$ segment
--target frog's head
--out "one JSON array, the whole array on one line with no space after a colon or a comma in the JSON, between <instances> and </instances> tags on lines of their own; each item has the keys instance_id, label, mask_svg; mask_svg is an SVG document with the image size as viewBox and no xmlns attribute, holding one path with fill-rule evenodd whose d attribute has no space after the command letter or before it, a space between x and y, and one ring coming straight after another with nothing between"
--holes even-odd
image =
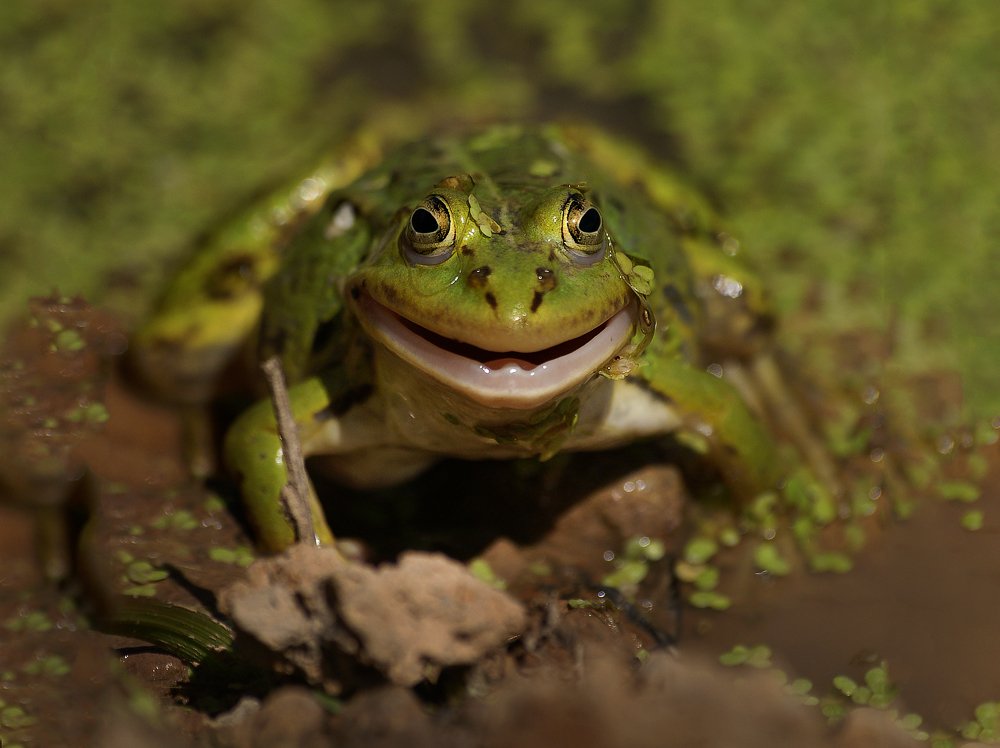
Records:
<instances>
[{"instance_id":1,"label":"frog's head","mask_svg":"<svg viewBox=\"0 0 1000 748\"><path fill-rule=\"evenodd\" d=\"M492 407L534 408L579 385L618 357L633 338L639 304L614 259L615 250L599 209L581 186L495 185L479 194L471 176L446 178L421 199L399 211L388 230L378 238L369 262L348 281L352 304L367 333L412 365L473 400Z\"/></svg>"}]
</instances>

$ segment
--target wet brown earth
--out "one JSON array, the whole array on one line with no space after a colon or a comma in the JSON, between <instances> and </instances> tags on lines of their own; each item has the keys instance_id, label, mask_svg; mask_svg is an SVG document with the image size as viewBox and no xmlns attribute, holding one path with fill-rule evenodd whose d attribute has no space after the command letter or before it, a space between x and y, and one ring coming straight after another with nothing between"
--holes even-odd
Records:
<instances>
[{"instance_id":1,"label":"wet brown earth","mask_svg":"<svg viewBox=\"0 0 1000 748\"><path fill-rule=\"evenodd\" d=\"M1000 629L1000 452L993 427L980 428L977 438L937 441L939 468L925 488L911 487L906 512L879 505L860 525L864 536L845 574L804 572L792 542L782 545L791 573L760 570L758 529L737 520L733 511L690 502L670 450L651 443L607 454L557 458L549 463L444 463L403 489L361 495L319 480L334 530L389 581L386 595L368 606L350 589L356 572L327 566L248 569L255 556L229 481L219 475L204 484L186 476L179 414L136 393L115 375L103 399L107 421L78 435L60 465L86 465L86 470L41 474L48 499L44 512L24 496L0 506L0 742L10 746L311 745L913 745L962 745L977 706L1000 699L997 633ZM168 601L236 625L235 658L194 668L146 641L106 633L108 605L123 593L134 599ZM87 521L79 563L53 562L46 522L59 498ZM884 665L890 684L869 689L889 696L876 709L854 707L833 678L846 675L858 684ZM457 600L473 611L501 604L486 622L453 616L443 644L432 646L434 616ZM692 541L721 524L737 529L734 547L722 546L709 563L693 556ZM252 618L267 606L234 603L236 581L279 611L282 596L298 601L299 625L287 616ZM473 577L457 564L428 574L427 559L481 560ZM718 592L731 603L725 611L698 607L698 591ZM693 581L685 566L718 571L718 586ZM733 646L767 646L733 667ZM7 427L8 445L39 434ZM406 577L406 551L418 553L419 570ZM74 567L63 581L46 579L45 570ZM372 636L396 630L396 639L375 641Z\"/></svg>"}]
</instances>

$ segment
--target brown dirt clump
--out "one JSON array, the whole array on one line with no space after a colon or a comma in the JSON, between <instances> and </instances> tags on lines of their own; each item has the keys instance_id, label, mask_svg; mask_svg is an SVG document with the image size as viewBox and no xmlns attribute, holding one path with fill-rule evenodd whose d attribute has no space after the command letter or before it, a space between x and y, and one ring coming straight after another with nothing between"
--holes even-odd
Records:
<instances>
[{"instance_id":1,"label":"brown dirt clump","mask_svg":"<svg viewBox=\"0 0 1000 748\"><path fill-rule=\"evenodd\" d=\"M297 546L280 556L255 562L248 570L247 578L224 590L219 602L238 627L300 670L313 683L323 684L330 692L339 693L352 676L344 670L350 662L376 669L393 683L410 687L427 678L433 679L444 667L472 663L520 632L526 619L521 605L508 596L473 577L466 567L440 554L406 553L396 563L375 568L347 561L334 549Z\"/></svg>"}]
</instances>

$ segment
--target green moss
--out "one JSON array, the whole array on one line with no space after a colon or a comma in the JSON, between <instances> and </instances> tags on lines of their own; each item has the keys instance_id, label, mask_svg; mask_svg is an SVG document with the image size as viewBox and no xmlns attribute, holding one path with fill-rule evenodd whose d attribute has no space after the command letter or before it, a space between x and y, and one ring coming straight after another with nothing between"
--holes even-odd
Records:
<instances>
[{"instance_id":1,"label":"green moss","mask_svg":"<svg viewBox=\"0 0 1000 748\"><path fill-rule=\"evenodd\" d=\"M763 265L780 311L794 310L818 285L826 307L821 316L789 315L785 338L804 348L816 331L892 324L898 347L891 366L908 371L957 365L964 374L969 411L992 418L1000 409L994 373L1000 366L1000 331L979 323L996 317L997 299L979 290L997 285L1000 274L992 254L1000 220L1000 186L983 165L1000 161L1000 94L993 80L1000 51L986 32L1000 23L1000 9L993 3L888 5L772 3L765 18L754 5L728 0L706 5L623 2L613 15L566 0L516 0L487 23L476 5L445 0L430 6L315 0L150 4L106 0L97 11L81 5L7 4L0 13L0 37L7 52L0 87L5 112L0 133L9 148L0 181L0 319L22 309L25 296L59 287L137 311L150 303L164 264L190 246L193 237L261 185L296 168L383 102L401 102L430 91L441 118L547 111L565 98L625 131L632 130L676 162L723 207L753 262Z\"/></svg>"}]
</instances>

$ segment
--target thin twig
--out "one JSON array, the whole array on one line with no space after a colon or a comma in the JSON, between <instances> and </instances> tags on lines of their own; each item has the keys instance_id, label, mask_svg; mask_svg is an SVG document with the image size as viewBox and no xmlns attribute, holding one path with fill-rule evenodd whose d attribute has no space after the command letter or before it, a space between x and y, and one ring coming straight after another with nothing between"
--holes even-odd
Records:
<instances>
[{"instance_id":1,"label":"thin twig","mask_svg":"<svg viewBox=\"0 0 1000 748\"><path fill-rule=\"evenodd\" d=\"M276 419L278 434L283 446L283 460L286 467L288 479L281 491L281 499L291 519L298 541L318 545L309 501L310 489L296 423L293 416L286 382L280 360L276 355L261 363L261 367L270 395Z\"/></svg>"}]
</instances>

